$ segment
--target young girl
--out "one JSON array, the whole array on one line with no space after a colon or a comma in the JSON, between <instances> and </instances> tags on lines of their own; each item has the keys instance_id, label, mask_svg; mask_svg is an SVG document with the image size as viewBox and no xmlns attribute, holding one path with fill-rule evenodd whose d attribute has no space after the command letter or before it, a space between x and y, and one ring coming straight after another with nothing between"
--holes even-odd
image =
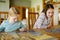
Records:
<instances>
[{"instance_id":1,"label":"young girl","mask_svg":"<svg viewBox=\"0 0 60 40\"><path fill-rule=\"evenodd\" d=\"M47 4L40 15L35 24L33 28L33 29L40 28L44 29L52 27L52 17L54 13L54 8L52 4Z\"/></svg>"},{"instance_id":2,"label":"young girl","mask_svg":"<svg viewBox=\"0 0 60 40\"><path fill-rule=\"evenodd\" d=\"M19 29L20 31L24 31L24 25L19 21L18 20L19 14L19 10L17 8L11 7L8 13L8 17L6 21L5 19L0 26L0 33L2 31L6 32L10 32L15 31Z\"/></svg>"}]
</instances>

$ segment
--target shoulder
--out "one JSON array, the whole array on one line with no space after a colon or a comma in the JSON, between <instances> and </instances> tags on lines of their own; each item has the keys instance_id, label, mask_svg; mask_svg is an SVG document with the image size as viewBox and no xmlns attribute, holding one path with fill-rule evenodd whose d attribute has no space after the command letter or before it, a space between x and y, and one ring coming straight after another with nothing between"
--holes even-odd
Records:
<instances>
[{"instance_id":1,"label":"shoulder","mask_svg":"<svg viewBox=\"0 0 60 40\"><path fill-rule=\"evenodd\" d=\"M41 13L39 16L39 18L44 19L45 17L45 13Z\"/></svg>"},{"instance_id":2,"label":"shoulder","mask_svg":"<svg viewBox=\"0 0 60 40\"><path fill-rule=\"evenodd\" d=\"M45 16L45 13L42 12L40 15L41 16Z\"/></svg>"}]
</instances>

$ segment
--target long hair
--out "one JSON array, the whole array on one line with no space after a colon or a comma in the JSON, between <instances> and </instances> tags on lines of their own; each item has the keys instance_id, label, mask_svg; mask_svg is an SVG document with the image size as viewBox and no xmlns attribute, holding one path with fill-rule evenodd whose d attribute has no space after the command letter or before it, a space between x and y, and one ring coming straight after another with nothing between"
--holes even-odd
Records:
<instances>
[{"instance_id":1,"label":"long hair","mask_svg":"<svg viewBox=\"0 0 60 40\"><path fill-rule=\"evenodd\" d=\"M44 12L46 16L46 14L47 10L51 8L51 9L55 9L54 8L52 4L46 4L43 10L42 9L43 14Z\"/></svg>"}]
</instances>

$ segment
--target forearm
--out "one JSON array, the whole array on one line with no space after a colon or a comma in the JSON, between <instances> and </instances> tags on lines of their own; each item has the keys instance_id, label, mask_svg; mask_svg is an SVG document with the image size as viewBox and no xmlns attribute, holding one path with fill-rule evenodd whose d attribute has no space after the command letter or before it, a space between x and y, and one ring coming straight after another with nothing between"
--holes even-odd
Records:
<instances>
[{"instance_id":1,"label":"forearm","mask_svg":"<svg viewBox=\"0 0 60 40\"><path fill-rule=\"evenodd\" d=\"M53 25L51 24L47 26L47 29L49 29L53 27Z\"/></svg>"}]
</instances>

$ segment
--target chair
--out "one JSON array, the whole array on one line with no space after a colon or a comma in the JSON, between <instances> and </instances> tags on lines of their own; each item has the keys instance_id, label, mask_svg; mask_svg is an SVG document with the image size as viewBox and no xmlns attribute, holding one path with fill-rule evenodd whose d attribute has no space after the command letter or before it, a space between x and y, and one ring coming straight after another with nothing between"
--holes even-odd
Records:
<instances>
[{"instance_id":1,"label":"chair","mask_svg":"<svg viewBox=\"0 0 60 40\"><path fill-rule=\"evenodd\" d=\"M28 30L33 30L33 25L34 27L35 22L39 15L39 13L32 12L28 12Z\"/></svg>"},{"instance_id":2,"label":"chair","mask_svg":"<svg viewBox=\"0 0 60 40\"><path fill-rule=\"evenodd\" d=\"M0 12L0 24L1 24L3 20L6 20L8 16L8 12Z\"/></svg>"}]
</instances>

